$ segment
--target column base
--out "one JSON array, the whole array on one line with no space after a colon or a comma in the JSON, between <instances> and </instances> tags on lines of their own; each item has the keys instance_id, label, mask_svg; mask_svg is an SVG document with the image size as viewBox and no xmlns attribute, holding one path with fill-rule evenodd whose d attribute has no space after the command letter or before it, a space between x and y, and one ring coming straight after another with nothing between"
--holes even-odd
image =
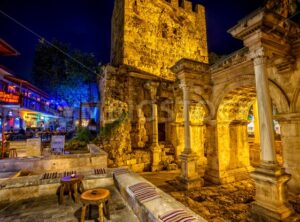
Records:
<instances>
[{"instance_id":1,"label":"column base","mask_svg":"<svg viewBox=\"0 0 300 222\"><path fill-rule=\"evenodd\" d=\"M151 146L152 156L152 162L151 171L154 172L160 171L162 168L161 164L160 166L161 158L161 149L159 145L158 144L154 144Z\"/></svg>"},{"instance_id":2,"label":"column base","mask_svg":"<svg viewBox=\"0 0 300 222\"><path fill-rule=\"evenodd\" d=\"M291 214L285 218L282 218L282 212L278 212L267 209L266 208L259 205L255 202L251 204L251 206L250 213L248 219L249 222L295 222L300 221L300 216L296 214Z\"/></svg>"},{"instance_id":3,"label":"column base","mask_svg":"<svg viewBox=\"0 0 300 222\"><path fill-rule=\"evenodd\" d=\"M207 169L205 173L205 180L206 180L214 184L226 184L241 181L245 180L250 179L250 172L254 171L252 167L240 167L242 168L238 168L230 170L219 170Z\"/></svg>"},{"instance_id":4,"label":"column base","mask_svg":"<svg viewBox=\"0 0 300 222\"><path fill-rule=\"evenodd\" d=\"M287 202L286 196L286 183L290 180L290 175L285 173L284 169L276 165L272 164L261 164L251 175L255 182L256 192L255 201L256 202L252 203L248 220L252 222L262 222L266 221L270 222L289 221L294 212Z\"/></svg>"},{"instance_id":5,"label":"column base","mask_svg":"<svg viewBox=\"0 0 300 222\"><path fill-rule=\"evenodd\" d=\"M180 185L183 189L188 190L192 190L201 188L203 186L204 182L203 178L199 175L197 162L199 158L195 153L183 153L180 155L181 165L181 175L178 179L181 185Z\"/></svg>"},{"instance_id":6,"label":"column base","mask_svg":"<svg viewBox=\"0 0 300 222\"><path fill-rule=\"evenodd\" d=\"M177 179L179 183L179 185L178 185L181 190L189 190L187 191L194 190L198 190L202 188L204 184L204 180L201 178L187 180L187 179L181 177L177 177Z\"/></svg>"}]
</instances>

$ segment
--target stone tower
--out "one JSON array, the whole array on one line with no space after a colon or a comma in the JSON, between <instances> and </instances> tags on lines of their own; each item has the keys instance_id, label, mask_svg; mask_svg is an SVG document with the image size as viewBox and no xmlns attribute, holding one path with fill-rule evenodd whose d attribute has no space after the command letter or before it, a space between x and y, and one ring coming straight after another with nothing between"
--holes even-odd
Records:
<instances>
[{"instance_id":1,"label":"stone tower","mask_svg":"<svg viewBox=\"0 0 300 222\"><path fill-rule=\"evenodd\" d=\"M142 171L151 167L152 171L160 170L163 165L179 163L179 157L184 149L184 137L183 92L179 85L178 76L172 68L179 62L180 67L188 67L198 81L193 81L194 85L193 89L199 92L206 93L210 75L202 75L202 67L208 67L208 55L205 10L203 6L197 4L193 7L192 2L184 0L115 0L112 22L112 40L111 63L105 67L100 83L101 95L101 120L102 126L118 125L117 130L105 139L104 149L108 152L112 163L118 166L126 165L137 171ZM207 112L202 103L191 105L191 121L194 125L192 131L193 136L191 143L193 148L193 152L202 154L196 157L201 165L205 162L203 157L204 143L202 138L204 130L203 119ZM198 100L201 97L199 93L191 98ZM122 118L124 112L128 118Z\"/></svg>"},{"instance_id":2,"label":"stone tower","mask_svg":"<svg viewBox=\"0 0 300 222\"><path fill-rule=\"evenodd\" d=\"M112 27L112 46L111 61L113 66L127 65L136 69L159 77L165 79L172 80L176 79L170 69L176 62L183 58L189 59L200 62L208 63L208 56L206 27L205 10L202 5L197 5L193 8L191 1L183 0L179 6L179 0L115 0L115 6L113 14Z\"/></svg>"}]
</instances>

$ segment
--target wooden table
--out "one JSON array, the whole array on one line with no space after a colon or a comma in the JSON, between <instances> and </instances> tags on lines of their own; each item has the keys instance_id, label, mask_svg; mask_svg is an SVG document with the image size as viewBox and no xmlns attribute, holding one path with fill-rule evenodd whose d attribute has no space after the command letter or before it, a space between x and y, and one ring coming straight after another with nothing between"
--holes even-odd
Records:
<instances>
[{"instance_id":1,"label":"wooden table","mask_svg":"<svg viewBox=\"0 0 300 222\"><path fill-rule=\"evenodd\" d=\"M83 186L82 179L83 181L84 176L80 175L75 175L74 177L70 176L68 176L61 178L60 183L61 181L61 184L59 192L59 202L60 204L64 204L64 194L66 190L71 198L74 197L74 200L77 204L79 199L79 194L77 193L82 193L84 189Z\"/></svg>"},{"instance_id":2,"label":"wooden table","mask_svg":"<svg viewBox=\"0 0 300 222\"><path fill-rule=\"evenodd\" d=\"M81 202L83 203L81 219L81 222L84 222L85 220L86 208L90 205L96 205L98 206L99 216L99 222L104 222L103 211L104 208L104 213L107 218L110 219L109 213L109 209L108 200L110 196L110 191L106 189L100 188L97 189L89 190L81 194Z\"/></svg>"}]
</instances>

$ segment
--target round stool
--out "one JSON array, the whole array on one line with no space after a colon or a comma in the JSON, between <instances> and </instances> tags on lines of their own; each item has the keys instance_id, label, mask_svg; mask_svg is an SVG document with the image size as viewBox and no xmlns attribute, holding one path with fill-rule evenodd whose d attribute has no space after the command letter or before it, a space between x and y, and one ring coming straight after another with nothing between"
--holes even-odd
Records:
<instances>
[{"instance_id":1,"label":"round stool","mask_svg":"<svg viewBox=\"0 0 300 222\"><path fill-rule=\"evenodd\" d=\"M87 206L92 205L96 205L98 206L99 214L99 222L103 222L104 221L103 214L103 210L106 217L109 219L110 216L109 215L108 200L110 196L110 191L106 189L102 189L101 188L97 189L89 190L81 194L81 202L83 203L81 219L81 222L83 222L85 221L85 217L86 211Z\"/></svg>"},{"instance_id":2,"label":"round stool","mask_svg":"<svg viewBox=\"0 0 300 222\"><path fill-rule=\"evenodd\" d=\"M9 158L17 158L17 152L15 148L11 148L10 150L9 148Z\"/></svg>"}]
</instances>

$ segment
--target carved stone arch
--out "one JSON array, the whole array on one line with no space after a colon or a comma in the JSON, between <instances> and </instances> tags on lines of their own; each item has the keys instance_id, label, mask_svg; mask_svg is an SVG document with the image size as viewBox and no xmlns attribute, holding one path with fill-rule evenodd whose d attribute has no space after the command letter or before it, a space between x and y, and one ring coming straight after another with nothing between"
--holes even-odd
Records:
<instances>
[{"instance_id":1,"label":"carved stone arch","mask_svg":"<svg viewBox=\"0 0 300 222\"><path fill-rule=\"evenodd\" d=\"M272 101L276 108L279 113L289 113L290 109L290 102L287 95L286 94L282 88L275 82L269 79L269 84L270 94Z\"/></svg>"},{"instance_id":2,"label":"carved stone arch","mask_svg":"<svg viewBox=\"0 0 300 222\"><path fill-rule=\"evenodd\" d=\"M254 78L252 78L239 82L235 82L231 83L225 87L221 91L215 98L210 105L211 115L214 120L217 116L217 113L220 105L228 93L235 90L235 89L243 87L255 87L255 83Z\"/></svg>"},{"instance_id":3,"label":"carved stone arch","mask_svg":"<svg viewBox=\"0 0 300 222\"><path fill-rule=\"evenodd\" d=\"M203 108L203 110L205 113L203 116L204 121L206 118L210 118L211 110L211 106L210 108L209 104L205 98L201 95L194 93L193 94L192 99L194 103L194 104L201 105Z\"/></svg>"},{"instance_id":4,"label":"carved stone arch","mask_svg":"<svg viewBox=\"0 0 300 222\"><path fill-rule=\"evenodd\" d=\"M279 113L288 113L290 109L290 102L286 94L282 88L277 84L273 81L269 79L269 83L270 95L272 102L276 107ZM211 116L216 119L217 112L220 105L224 98L229 92L234 90L235 88L242 87L255 87L255 83L254 79L247 79L247 80L240 82L235 82L230 84L225 88L222 91L218 96L216 96L211 106L214 109L211 109ZM299 104L298 106L300 110L300 98L298 102ZM299 89L298 94L299 96L300 90L300 89Z\"/></svg>"},{"instance_id":5,"label":"carved stone arch","mask_svg":"<svg viewBox=\"0 0 300 222\"><path fill-rule=\"evenodd\" d=\"M294 92L291 104L291 112L300 112L300 88L296 88L295 92Z\"/></svg>"}]
</instances>

